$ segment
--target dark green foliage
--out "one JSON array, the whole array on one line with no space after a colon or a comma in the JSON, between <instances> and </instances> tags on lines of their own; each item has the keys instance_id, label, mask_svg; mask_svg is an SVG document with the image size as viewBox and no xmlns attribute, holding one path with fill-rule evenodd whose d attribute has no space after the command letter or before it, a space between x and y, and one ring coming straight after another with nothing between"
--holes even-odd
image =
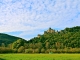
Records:
<instances>
[{"instance_id":1,"label":"dark green foliage","mask_svg":"<svg viewBox=\"0 0 80 60\"><path fill-rule=\"evenodd\" d=\"M30 40L29 43L33 43L32 42L36 43L41 42L41 43L46 45L47 42L51 43L50 44L50 48L62 48L69 47L76 48L80 48L80 27L78 25L77 27L69 28L67 28L58 32L59 31L55 32L52 32L52 33L48 31L47 33L47 31L42 35L40 37L36 37ZM50 30L50 29L49 28L49 30ZM52 29L51 28L51 30L52 30ZM57 45L58 45L58 46L57 47Z\"/></svg>"},{"instance_id":2,"label":"dark green foliage","mask_svg":"<svg viewBox=\"0 0 80 60\"><path fill-rule=\"evenodd\" d=\"M43 35L38 34L38 36L33 38L28 41L23 40L23 39L11 36L10 35L0 34L0 43L2 48L6 48L4 47L12 49L11 51L15 53L18 53L16 52L21 53L80 53L80 26L76 26L76 27L69 28L65 28L65 29L60 31L56 31L50 28L46 31L45 31ZM8 49L7 52L9 52ZM7 47L6 45L7 43Z\"/></svg>"},{"instance_id":3,"label":"dark green foliage","mask_svg":"<svg viewBox=\"0 0 80 60\"><path fill-rule=\"evenodd\" d=\"M5 47L0 47L0 53L11 53L12 51L12 49Z\"/></svg>"},{"instance_id":4,"label":"dark green foliage","mask_svg":"<svg viewBox=\"0 0 80 60\"><path fill-rule=\"evenodd\" d=\"M78 53L79 51L78 47L79 49L80 47L80 26L75 26L77 27L69 28L65 28L65 29L60 31L56 31L50 28L48 29L50 30L45 31L43 35L38 35L38 37L33 38L29 41L27 42L30 43L34 43L35 44L41 42L41 46L42 45L41 49L44 48L46 49L46 52L50 52L49 48L50 49L56 49L56 52L59 52L59 50L62 51L61 49L65 50L63 49L67 48L68 50L68 48L73 50L77 50L78 48ZM76 48L77 48L77 49L73 49ZM70 52L69 49L68 51ZM40 46L39 45L39 47L40 47ZM64 52L64 51L63 50L63 52Z\"/></svg>"},{"instance_id":5,"label":"dark green foliage","mask_svg":"<svg viewBox=\"0 0 80 60\"><path fill-rule=\"evenodd\" d=\"M18 39L18 40L12 43L12 49L17 49L21 46L23 46L25 42L24 40Z\"/></svg>"},{"instance_id":6,"label":"dark green foliage","mask_svg":"<svg viewBox=\"0 0 80 60\"><path fill-rule=\"evenodd\" d=\"M6 46L11 43L12 43L17 40L19 39L23 39L18 37L17 37L6 34L2 33L0 33L0 46L1 46L3 42L5 45Z\"/></svg>"},{"instance_id":7,"label":"dark green foliage","mask_svg":"<svg viewBox=\"0 0 80 60\"><path fill-rule=\"evenodd\" d=\"M5 60L7 59L0 58L0 60Z\"/></svg>"}]
</instances>

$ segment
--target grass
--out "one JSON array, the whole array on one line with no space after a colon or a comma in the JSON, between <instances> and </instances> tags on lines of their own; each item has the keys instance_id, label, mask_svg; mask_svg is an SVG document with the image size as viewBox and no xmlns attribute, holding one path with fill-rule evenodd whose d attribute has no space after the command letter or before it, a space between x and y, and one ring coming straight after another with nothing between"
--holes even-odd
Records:
<instances>
[{"instance_id":1,"label":"grass","mask_svg":"<svg viewBox=\"0 0 80 60\"><path fill-rule=\"evenodd\" d=\"M80 60L80 54L0 54L0 60Z\"/></svg>"}]
</instances>

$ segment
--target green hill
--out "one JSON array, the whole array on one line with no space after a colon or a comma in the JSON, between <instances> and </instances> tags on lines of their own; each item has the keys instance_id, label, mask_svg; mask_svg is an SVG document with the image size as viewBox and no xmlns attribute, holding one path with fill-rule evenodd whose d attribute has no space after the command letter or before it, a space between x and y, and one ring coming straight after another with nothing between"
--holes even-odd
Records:
<instances>
[{"instance_id":1,"label":"green hill","mask_svg":"<svg viewBox=\"0 0 80 60\"><path fill-rule=\"evenodd\" d=\"M10 52L17 53L51 53L49 54L54 53L80 53L80 26L76 26L76 27L69 28L65 28L64 30L59 31L53 30L55 29L50 28L46 31L44 31L44 34L40 35L42 34L38 34L38 36L31 39L27 41L21 38L5 34L1 33L0 34L0 45L1 45L0 49L0 53L12 53ZM6 47L4 45L5 43Z\"/></svg>"},{"instance_id":2,"label":"green hill","mask_svg":"<svg viewBox=\"0 0 80 60\"><path fill-rule=\"evenodd\" d=\"M34 43L40 43L38 42L42 43L43 47L41 48L46 48L46 44L48 44L50 49L57 48L61 48L59 49L67 47L66 48L72 47L70 48L80 48L80 26L76 26L76 27L69 28L65 28L65 29L60 31L56 31L50 28L46 31L45 31L43 35L38 34L38 36L33 38L28 42L32 43L36 44ZM48 47L48 46L47 45L47 47Z\"/></svg>"},{"instance_id":3,"label":"green hill","mask_svg":"<svg viewBox=\"0 0 80 60\"><path fill-rule=\"evenodd\" d=\"M6 34L2 33L0 33L0 47L3 42L6 46L7 45L14 42L15 41L19 39L23 39L18 37L17 37Z\"/></svg>"}]
</instances>

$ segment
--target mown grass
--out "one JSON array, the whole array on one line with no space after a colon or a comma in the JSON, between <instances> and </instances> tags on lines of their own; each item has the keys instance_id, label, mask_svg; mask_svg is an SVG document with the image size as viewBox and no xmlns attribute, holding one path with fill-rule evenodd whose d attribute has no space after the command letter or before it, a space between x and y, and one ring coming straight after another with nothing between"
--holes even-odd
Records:
<instances>
[{"instance_id":1,"label":"mown grass","mask_svg":"<svg viewBox=\"0 0 80 60\"><path fill-rule=\"evenodd\" d=\"M0 60L80 60L80 54L0 54Z\"/></svg>"}]
</instances>

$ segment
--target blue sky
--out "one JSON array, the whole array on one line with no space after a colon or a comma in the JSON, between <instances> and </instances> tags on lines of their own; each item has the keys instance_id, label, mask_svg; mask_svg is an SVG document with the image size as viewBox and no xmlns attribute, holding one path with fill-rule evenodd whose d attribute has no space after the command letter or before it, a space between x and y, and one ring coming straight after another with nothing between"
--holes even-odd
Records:
<instances>
[{"instance_id":1,"label":"blue sky","mask_svg":"<svg viewBox=\"0 0 80 60\"><path fill-rule=\"evenodd\" d=\"M16 36L21 37L28 40L29 39L34 37L38 35L36 34L44 34L42 33L50 27L54 29L59 30L63 29L67 27L80 26L80 0L0 0L0 33L5 33Z\"/></svg>"}]
</instances>

